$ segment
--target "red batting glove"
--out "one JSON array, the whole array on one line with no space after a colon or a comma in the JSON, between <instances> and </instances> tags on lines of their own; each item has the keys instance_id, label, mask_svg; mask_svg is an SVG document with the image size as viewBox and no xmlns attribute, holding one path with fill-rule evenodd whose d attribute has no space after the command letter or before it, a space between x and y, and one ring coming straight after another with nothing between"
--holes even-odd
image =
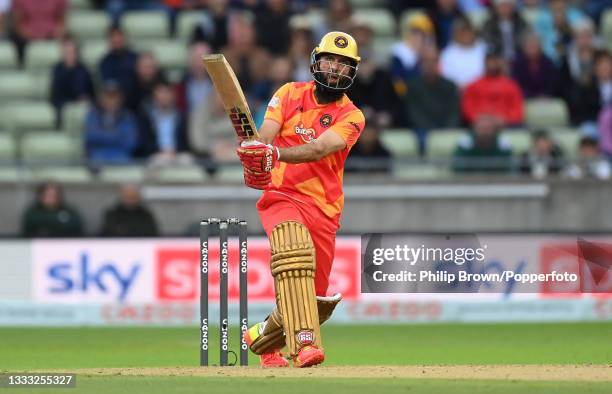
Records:
<instances>
[{"instance_id":1,"label":"red batting glove","mask_svg":"<svg viewBox=\"0 0 612 394\"><path fill-rule=\"evenodd\" d=\"M245 185L251 188L255 189L264 190L270 184L272 175L271 176L271 172L259 172L253 171L245 167L244 170L244 177Z\"/></svg>"},{"instance_id":2,"label":"red batting glove","mask_svg":"<svg viewBox=\"0 0 612 394\"><path fill-rule=\"evenodd\" d=\"M237 153L245 169L249 169L253 172L270 172L275 167L276 163L280 157L280 153L278 148L268 144L268 145L258 141L244 141L238 149L237 147Z\"/></svg>"}]
</instances>

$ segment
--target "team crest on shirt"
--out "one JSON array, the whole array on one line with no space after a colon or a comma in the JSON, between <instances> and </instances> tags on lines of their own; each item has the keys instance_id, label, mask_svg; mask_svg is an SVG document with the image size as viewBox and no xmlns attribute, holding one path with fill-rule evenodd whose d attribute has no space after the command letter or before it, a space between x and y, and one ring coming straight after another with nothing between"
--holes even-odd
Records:
<instances>
[{"instance_id":1,"label":"team crest on shirt","mask_svg":"<svg viewBox=\"0 0 612 394\"><path fill-rule=\"evenodd\" d=\"M325 114L321 116L320 121L320 125L325 128L329 127L331 124L332 120L332 116L329 114Z\"/></svg>"},{"instance_id":2,"label":"team crest on shirt","mask_svg":"<svg viewBox=\"0 0 612 394\"><path fill-rule=\"evenodd\" d=\"M295 127L295 133L301 137L304 142L309 143L314 141L315 139L315 132L313 128L305 128L301 122L300 124Z\"/></svg>"}]
</instances>

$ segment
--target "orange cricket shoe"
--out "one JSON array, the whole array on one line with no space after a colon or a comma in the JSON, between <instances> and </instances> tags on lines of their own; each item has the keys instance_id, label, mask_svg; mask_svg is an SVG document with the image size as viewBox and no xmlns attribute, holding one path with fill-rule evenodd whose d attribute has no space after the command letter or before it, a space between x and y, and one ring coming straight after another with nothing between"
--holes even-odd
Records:
<instances>
[{"instance_id":1,"label":"orange cricket shoe","mask_svg":"<svg viewBox=\"0 0 612 394\"><path fill-rule=\"evenodd\" d=\"M266 368L277 368L288 367L289 365L288 361L283 357L279 349L274 349L270 352L266 353L260 355L260 363L261 367ZM243 336L245 341L249 348L252 344L262 333L265 326L265 322L260 322L251 327L244 332Z\"/></svg>"},{"instance_id":2,"label":"orange cricket shoe","mask_svg":"<svg viewBox=\"0 0 612 394\"><path fill-rule=\"evenodd\" d=\"M324 361L325 357L323 350L315 346L311 345L308 345L301 348L298 353L294 359L294 367L301 368L309 367L320 364Z\"/></svg>"}]
</instances>

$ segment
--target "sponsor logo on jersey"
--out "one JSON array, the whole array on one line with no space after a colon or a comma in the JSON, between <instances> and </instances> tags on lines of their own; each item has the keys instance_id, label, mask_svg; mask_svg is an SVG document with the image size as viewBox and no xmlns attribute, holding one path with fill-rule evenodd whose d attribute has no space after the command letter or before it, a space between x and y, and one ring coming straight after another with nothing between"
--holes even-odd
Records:
<instances>
[{"instance_id":1,"label":"sponsor logo on jersey","mask_svg":"<svg viewBox=\"0 0 612 394\"><path fill-rule=\"evenodd\" d=\"M313 128L305 128L301 122L299 125L295 127L295 132L296 134L301 136L301 137L304 142L309 143L315 140L315 132Z\"/></svg>"},{"instance_id":2,"label":"sponsor logo on jersey","mask_svg":"<svg viewBox=\"0 0 612 394\"><path fill-rule=\"evenodd\" d=\"M279 105L280 104L280 100L278 96L273 96L275 97L272 97L268 104L268 106L276 109Z\"/></svg>"}]
</instances>

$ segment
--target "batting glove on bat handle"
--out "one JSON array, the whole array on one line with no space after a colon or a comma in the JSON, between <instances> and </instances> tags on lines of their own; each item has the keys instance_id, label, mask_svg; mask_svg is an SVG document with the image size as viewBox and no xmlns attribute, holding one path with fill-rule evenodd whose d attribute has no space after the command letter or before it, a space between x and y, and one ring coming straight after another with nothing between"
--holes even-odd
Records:
<instances>
[{"instance_id":1,"label":"batting glove on bat handle","mask_svg":"<svg viewBox=\"0 0 612 394\"><path fill-rule=\"evenodd\" d=\"M279 148L269 144L265 144L258 141L244 141L238 149L237 147L237 154L244 167L256 172L269 172L273 169L280 158L280 152Z\"/></svg>"}]
</instances>

